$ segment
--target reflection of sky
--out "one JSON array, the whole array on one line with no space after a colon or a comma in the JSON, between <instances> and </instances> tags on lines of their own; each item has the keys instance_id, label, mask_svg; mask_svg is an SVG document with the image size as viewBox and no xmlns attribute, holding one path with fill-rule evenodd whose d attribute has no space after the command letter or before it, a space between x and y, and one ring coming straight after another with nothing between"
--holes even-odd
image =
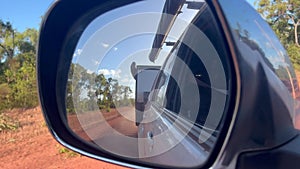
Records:
<instances>
[{"instance_id":1,"label":"reflection of sky","mask_svg":"<svg viewBox=\"0 0 300 169\"><path fill-rule=\"evenodd\" d=\"M254 4L256 0L246 0L251 6L255 8Z\"/></svg>"},{"instance_id":2,"label":"reflection of sky","mask_svg":"<svg viewBox=\"0 0 300 169\"><path fill-rule=\"evenodd\" d=\"M87 28L84 32L78 44L73 58L73 62L77 63L77 59L83 46L84 46L86 42L96 31L100 29L105 25L121 17L132 14L136 13L157 12L161 12L164 4L162 2L164 1L159 0L160 3L155 3L152 1L146 1L140 2L123 7L117 10L111 11L100 16L95 19ZM170 32L173 38L167 38L166 42L167 41L176 41L180 36L183 32L187 25L192 19L196 15L197 10L191 10L184 7L181 14L177 17L181 19L180 23L177 19L174 24L174 28ZM130 53L130 51L138 50L147 48L151 48L154 37L154 33L152 36L144 36L143 35L144 39L138 38L134 41L127 41L130 42L126 44L122 43L125 47L122 52L124 52L122 56L127 56L126 54ZM106 41L104 37L101 43L102 47L107 48L112 48ZM109 64L106 65L110 70L109 65L114 65L117 60L111 60L111 63L105 62ZM117 47L113 47L114 51L121 50ZM159 20L157 20L157 23L152 23L156 25L155 28L157 28L158 24ZM164 48L169 50L172 48L164 46ZM119 28L116 28L116 31L123 31ZM88 69L89 66L84 66ZM96 62L92 61L91 64ZM118 58L113 58L116 59Z\"/></svg>"},{"instance_id":3,"label":"reflection of sky","mask_svg":"<svg viewBox=\"0 0 300 169\"><path fill-rule=\"evenodd\" d=\"M84 32L77 46L77 48L82 48L84 44L92 34L105 25L119 18L129 15L138 13L157 12L161 12L163 8L164 2L163 0L150 0L148 1L143 1L130 4L124 7L121 7L117 9L110 11L98 17L89 24L87 28Z\"/></svg>"},{"instance_id":4,"label":"reflection of sky","mask_svg":"<svg viewBox=\"0 0 300 169\"><path fill-rule=\"evenodd\" d=\"M156 32L160 18L160 14L164 5L164 1L160 0L150 0L148 1L144 1L133 4L110 11L98 17L89 25L81 37L73 56L73 63L77 63L87 69L89 73L102 73L107 77L112 77L117 79L121 85L128 86L133 90L135 89L135 82L130 72L130 66L133 61L137 63L137 65L162 65L172 47L163 46L163 48L155 63L150 62L148 58L155 34L153 33L147 33L130 36L122 40L115 44L112 44L113 39L119 36L115 34L129 31L125 29L141 27L145 26L146 24L150 24L153 28L152 32ZM156 12L156 19L148 20L141 22L138 20L129 26L124 24L119 26L110 28L109 33L101 36L97 35L98 36L94 43L95 48L86 48L86 45L89 40L94 37L98 31L105 28L105 26L129 15L140 13L148 13L150 12ZM184 5L182 12L179 16L169 34L172 37L168 37L166 41L177 41L183 32L187 25L193 18L198 11L190 9L186 9L186 5ZM100 51L106 51L104 57L98 56ZM91 51L84 51L81 49L88 49Z\"/></svg>"},{"instance_id":5,"label":"reflection of sky","mask_svg":"<svg viewBox=\"0 0 300 169\"><path fill-rule=\"evenodd\" d=\"M149 34L147 35L143 35L131 37L127 39L112 47L110 51L104 57L98 67L97 73L103 73L103 70L110 70L111 74L106 74L106 76L110 76L118 80L119 83L125 86L130 86L134 93L135 86L135 81L131 74L130 67L131 63L136 62L137 65L153 65L153 66L157 65L161 66L166 58L167 52L162 52L162 54L155 63L150 62L148 58L149 53L151 48L152 43L143 43L146 42L151 42L153 38L153 35ZM112 73L114 72L119 72L116 74ZM134 45L127 45L129 44L136 44Z\"/></svg>"},{"instance_id":6,"label":"reflection of sky","mask_svg":"<svg viewBox=\"0 0 300 169\"><path fill-rule=\"evenodd\" d=\"M237 1L219 1L223 7L225 15L234 35L237 47L241 47L241 50L243 45L250 47L253 52L255 51L259 53L262 57L265 62L278 77L287 88L290 92L291 96L295 97L294 89L294 85L292 80L295 76L294 71L292 65L284 48L269 25L261 17L254 9L251 11L247 3L241 3ZM246 53L241 52L242 55ZM246 10L247 14L244 14ZM252 56L255 57L255 55Z\"/></svg>"},{"instance_id":7,"label":"reflection of sky","mask_svg":"<svg viewBox=\"0 0 300 169\"><path fill-rule=\"evenodd\" d=\"M239 2L237 3L224 3L224 9L231 9L226 11L226 15L230 24L231 27L236 30L239 30L241 36L246 37L256 43L264 52L265 56L273 66L273 68L278 69L280 65L284 67L288 64L286 64L287 56L284 49L278 40L272 29L270 28L268 24L263 21L260 16L256 11L249 11L248 6L247 4L241 6ZM239 15L240 11L248 11L246 15ZM236 7L231 6L235 4L239 4L240 6Z\"/></svg>"},{"instance_id":8,"label":"reflection of sky","mask_svg":"<svg viewBox=\"0 0 300 169\"><path fill-rule=\"evenodd\" d=\"M101 62L98 68L99 69L115 69L120 63L124 61L125 58L130 59L130 56L140 51L144 51L143 55L135 56L137 57L131 60L134 61L139 65L153 65L153 63L149 61L148 57L152 44L153 36L155 35L151 34L143 34L145 35L140 35L131 37L122 41L118 44L112 47L111 49L105 56ZM163 62L166 56L160 56L162 57L158 57L158 61L155 63L161 65ZM163 50L165 50L169 51L171 47L164 47ZM126 66L128 66L128 68L130 68L130 64ZM144 42L149 42L147 43Z\"/></svg>"},{"instance_id":9,"label":"reflection of sky","mask_svg":"<svg viewBox=\"0 0 300 169\"><path fill-rule=\"evenodd\" d=\"M111 49L106 55L101 62L99 66L99 69L115 69L124 59L137 51L144 49L151 49L151 45L153 45L150 43L152 40L154 35L150 34L148 35L142 35L131 37L122 41L118 44L112 47L111 48ZM146 62L148 61L148 56L147 54L143 56L138 56ZM130 64L127 66L130 67ZM145 42L149 42L149 43L145 43ZM142 64L144 63L139 63Z\"/></svg>"}]
</instances>

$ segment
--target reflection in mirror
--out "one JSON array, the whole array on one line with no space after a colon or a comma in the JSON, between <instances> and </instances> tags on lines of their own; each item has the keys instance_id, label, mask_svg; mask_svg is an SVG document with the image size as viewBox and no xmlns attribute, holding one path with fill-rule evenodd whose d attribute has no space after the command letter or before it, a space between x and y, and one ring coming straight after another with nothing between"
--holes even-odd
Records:
<instances>
[{"instance_id":1,"label":"reflection in mirror","mask_svg":"<svg viewBox=\"0 0 300 169\"><path fill-rule=\"evenodd\" d=\"M178 0L151 0L134 3L112 10L94 19L84 31L77 45L69 72L66 101L68 124L72 131L84 140L97 146L101 150L130 159L162 165L177 167L193 167L201 165L205 162L212 151L218 138L229 95L229 76L224 47L211 12L203 0L189 2Z\"/></svg>"}]
</instances>

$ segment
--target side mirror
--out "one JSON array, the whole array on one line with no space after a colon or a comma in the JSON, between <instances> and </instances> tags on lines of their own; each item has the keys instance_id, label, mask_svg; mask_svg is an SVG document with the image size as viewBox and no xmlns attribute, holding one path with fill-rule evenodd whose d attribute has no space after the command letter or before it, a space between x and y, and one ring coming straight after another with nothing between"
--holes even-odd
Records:
<instances>
[{"instance_id":1,"label":"side mirror","mask_svg":"<svg viewBox=\"0 0 300 169\"><path fill-rule=\"evenodd\" d=\"M140 1L136 0L115 1L107 0L100 1L90 0L57 0L50 9L43 20L39 39L37 69L40 102L50 131L57 141L73 150L90 157L109 162L134 168L143 167L154 168L208 168L212 167L223 168L253 163L254 158L248 158L251 153L273 150L297 137L297 132L292 123L296 115L294 107L296 87L293 82L294 73L284 50L268 26L250 6L242 1L217 1L153 0ZM264 32L265 37L257 36L258 31ZM263 45L273 43L273 49ZM248 13L251 20L247 19Z\"/></svg>"}]
</instances>

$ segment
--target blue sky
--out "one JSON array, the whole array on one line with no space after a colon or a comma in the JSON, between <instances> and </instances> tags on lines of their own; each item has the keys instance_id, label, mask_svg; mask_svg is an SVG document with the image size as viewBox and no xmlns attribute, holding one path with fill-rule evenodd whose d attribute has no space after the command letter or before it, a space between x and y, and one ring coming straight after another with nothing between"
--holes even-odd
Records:
<instances>
[{"instance_id":1,"label":"blue sky","mask_svg":"<svg viewBox=\"0 0 300 169\"><path fill-rule=\"evenodd\" d=\"M22 32L28 28L34 28L38 29L41 21L41 18L45 13L50 5L55 0L1 0L0 13L0 18L4 21L10 21L15 29L16 29L21 32Z\"/></svg>"},{"instance_id":2,"label":"blue sky","mask_svg":"<svg viewBox=\"0 0 300 169\"><path fill-rule=\"evenodd\" d=\"M145 12L157 12L162 11L163 3L157 3L162 1L160 0L145 1L128 6L111 11L98 17L86 28L77 45L77 47L74 53L73 62L77 63L86 68L89 72L100 73L106 72L107 76L114 75L116 72L123 77L129 76L130 74L128 67L134 60L139 65L148 65L154 63L149 63L148 57L140 57L149 55L149 51L145 51L141 49L150 49L152 44L153 35L141 36L135 36L131 38L122 40L122 43L115 45L112 39L116 38L120 33L120 27L122 27L122 33L128 32L134 28L130 25L115 26L107 30L111 33L101 33L103 26L118 18L136 13ZM148 28L152 26L147 25L149 19L137 21L135 17L135 23L140 23L138 27L142 27L145 26ZM180 14L183 20L187 19L184 14L188 14L188 10ZM154 26L153 31L155 32L158 26ZM176 41L181 33L175 37ZM249 0L252 5L254 0ZM166 57L158 57L162 59ZM128 65L124 67L123 69L123 65ZM127 20L128 23L132 23ZM160 17L159 15L158 22ZM107 51L111 52L106 53ZM169 53L169 51L165 53Z\"/></svg>"},{"instance_id":3,"label":"blue sky","mask_svg":"<svg viewBox=\"0 0 300 169\"><path fill-rule=\"evenodd\" d=\"M12 23L15 29L22 32L23 31L27 29L25 28L34 28L38 29L39 27L39 23L41 22L41 18L45 13L50 5L54 0L1 0L0 13L0 18L1 20L13 22ZM255 0L246 0L251 3L252 5Z\"/></svg>"},{"instance_id":4,"label":"blue sky","mask_svg":"<svg viewBox=\"0 0 300 169\"><path fill-rule=\"evenodd\" d=\"M254 5L254 2L257 0L246 0L249 4Z\"/></svg>"}]
</instances>

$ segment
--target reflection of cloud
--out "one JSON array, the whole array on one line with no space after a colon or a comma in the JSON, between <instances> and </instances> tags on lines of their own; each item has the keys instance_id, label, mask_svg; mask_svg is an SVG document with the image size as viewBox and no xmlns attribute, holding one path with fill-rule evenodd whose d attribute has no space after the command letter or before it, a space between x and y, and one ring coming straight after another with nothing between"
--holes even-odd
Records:
<instances>
[{"instance_id":1,"label":"reflection of cloud","mask_svg":"<svg viewBox=\"0 0 300 169\"><path fill-rule=\"evenodd\" d=\"M94 64L97 65L101 62L98 61L94 61Z\"/></svg>"},{"instance_id":2,"label":"reflection of cloud","mask_svg":"<svg viewBox=\"0 0 300 169\"><path fill-rule=\"evenodd\" d=\"M109 44L105 43L102 42L101 44L104 48L108 48L109 46Z\"/></svg>"},{"instance_id":3,"label":"reflection of cloud","mask_svg":"<svg viewBox=\"0 0 300 169\"><path fill-rule=\"evenodd\" d=\"M268 42L265 43L266 47L271 48L272 46L272 44Z\"/></svg>"},{"instance_id":4,"label":"reflection of cloud","mask_svg":"<svg viewBox=\"0 0 300 169\"><path fill-rule=\"evenodd\" d=\"M72 61L73 63L77 62L77 60L81 54L82 53L82 49L76 49L78 50L74 50L76 51L74 52Z\"/></svg>"},{"instance_id":5,"label":"reflection of cloud","mask_svg":"<svg viewBox=\"0 0 300 169\"><path fill-rule=\"evenodd\" d=\"M118 82L122 82L120 83L126 86L132 85L130 84L133 83L135 84L135 82L132 76L131 76L127 74L124 75L123 73L122 78L117 79L120 81Z\"/></svg>"},{"instance_id":6,"label":"reflection of cloud","mask_svg":"<svg viewBox=\"0 0 300 169\"><path fill-rule=\"evenodd\" d=\"M121 70L120 69L116 70L110 69L112 70L104 69L100 69L98 72L98 74L103 74L105 76L111 76L115 78L119 78L120 76Z\"/></svg>"},{"instance_id":7,"label":"reflection of cloud","mask_svg":"<svg viewBox=\"0 0 300 169\"><path fill-rule=\"evenodd\" d=\"M133 78L127 77L123 77L125 78L119 78L118 81L119 81L121 85L128 86L132 89L135 87L135 80Z\"/></svg>"},{"instance_id":8,"label":"reflection of cloud","mask_svg":"<svg viewBox=\"0 0 300 169\"><path fill-rule=\"evenodd\" d=\"M74 52L73 57L80 56L82 52L82 49L78 49Z\"/></svg>"},{"instance_id":9,"label":"reflection of cloud","mask_svg":"<svg viewBox=\"0 0 300 169\"><path fill-rule=\"evenodd\" d=\"M106 69L101 69L97 72L100 74L106 75L104 76L110 75L110 70Z\"/></svg>"},{"instance_id":10,"label":"reflection of cloud","mask_svg":"<svg viewBox=\"0 0 300 169\"><path fill-rule=\"evenodd\" d=\"M87 72L89 74L95 73L93 71L88 69Z\"/></svg>"},{"instance_id":11,"label":"reflection of cloud","mask_svg":"<svg viewBox=\"0 0 300 169\"><path fill-rule=\"evenodd\" d=\"M131 79L127 78L122 78L121 81L123 83L129 83Z\"/></svg>"}]
</instances>

